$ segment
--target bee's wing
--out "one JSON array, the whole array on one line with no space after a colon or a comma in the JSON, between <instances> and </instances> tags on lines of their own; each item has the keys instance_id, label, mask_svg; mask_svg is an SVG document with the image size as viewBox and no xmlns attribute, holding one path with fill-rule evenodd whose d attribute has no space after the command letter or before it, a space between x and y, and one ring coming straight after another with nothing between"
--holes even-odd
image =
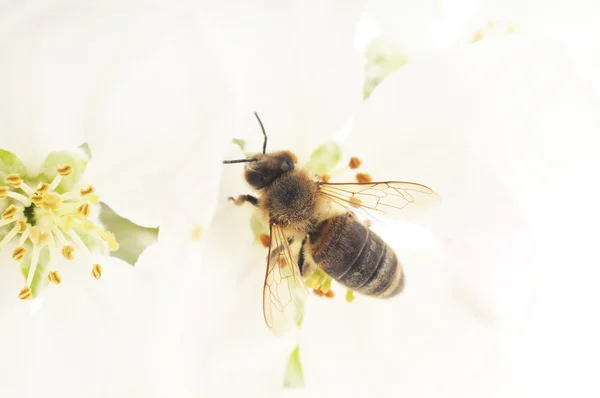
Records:
<instances>
[{"instance_id":1,"label":"bee's wing","mask_svg":"<svg viewBox=\"0 0 600 398\"><path fill-rule=\"evenodd\" d=\"M302 279L301 273L293 255L291 248L283 231L278 225L270 224L270 242L267 267L263 291L263 307L264 319L272 334L277 335L283 334L293 325L298 325L303 315L305 301L307 294L307 290Z\"/></svg>"},{"instance_id":2,"label":"bee's wing","mask_svg":"<svg viewBox=\"0 0 600 398\"><path fill-rule=\"evenodd\" d=\"M416 217L422 214L426 210L436 205L441 200L436 192L428 187L417 183L396 181L387 182L351 183L319 183L320 193L349 210L357 214L380 221L373 215L381 215L393 220Z\"/></svg>"}]
</instances>

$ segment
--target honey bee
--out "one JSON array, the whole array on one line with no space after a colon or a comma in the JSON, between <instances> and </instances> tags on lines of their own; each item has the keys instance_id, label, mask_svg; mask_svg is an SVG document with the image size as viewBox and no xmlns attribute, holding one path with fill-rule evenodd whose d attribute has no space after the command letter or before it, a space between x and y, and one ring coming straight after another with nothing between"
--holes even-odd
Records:
<instances>
[{"instance_id":1,"label":"honey bee","mask_svg":"<svg viewBox=\"0 0 600 398\"><path fill-rule=\"evenodd\" d=\"M404 271L393 249L360 219L379 222L383 219L402 219L414 208L427 208L437 203L439 198L433 189L417 183L397 181L353 183L328 183L298 166L298 159L292 152L284 150L266 153L267 136L261 120L255 112L264 137L262 152L243 159L225 160L224 164L245 163L244 174L245 180L261 196L243 195L231 199L239 206L247 202L255 206L269 226L267 266L263 289L263 313L266 324L273 335L283 334L294 322L298 322L302 315L304 302L308 291L303 278L310 269L316 267L342 285L361 294L378 298L388 298L398 295L404 289ZM302 242L297 252L292 249L293 242Z\"/></svg>"}]
</instances>

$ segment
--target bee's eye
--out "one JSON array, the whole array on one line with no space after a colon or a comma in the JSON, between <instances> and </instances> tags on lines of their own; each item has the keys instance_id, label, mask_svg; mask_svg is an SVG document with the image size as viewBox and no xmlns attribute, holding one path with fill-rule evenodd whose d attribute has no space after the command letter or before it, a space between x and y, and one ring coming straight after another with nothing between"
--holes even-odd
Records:
<instances>
[{"instance_id":1,"label":"bee's eye","mask_svg":"<svg viewBox=\"0 0 600 398\"><path fill-rule=\"evenodd\" d=\"M254 170L247 169L245 173L245 177L249 185L250 185L255 188L262 188L265 184L265 179L264 175Z\"/></svg>"},{"instance_id":2,"label":"bee's eye","mask_svg":"<svg viewBox=\"0 0 600 398\"><path fill-rule=\"evenodd\" d=\"M294 169L294 163L292 159L291 158L287 158L283 160L281 167L282 171L286 172Z\"/></svg>"}]
</instances>

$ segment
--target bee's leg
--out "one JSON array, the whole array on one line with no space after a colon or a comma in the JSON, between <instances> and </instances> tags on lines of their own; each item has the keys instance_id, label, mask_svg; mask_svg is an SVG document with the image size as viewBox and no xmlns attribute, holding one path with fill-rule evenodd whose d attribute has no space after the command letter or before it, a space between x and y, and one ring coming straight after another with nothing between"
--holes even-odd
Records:
<instances>
[{"instance_id":1,"label":"bee's leg","mask_svg":"<svg viewBox=\"0 0 600 398\"><path fill-rule=\"evenodd\" d=\"M258 200L256 197L249 195L240 195L236 198L232 197L227 198L233 201L235 205L240 206L247 202L255 206L258 206Z\"/></svg>"}]
</instances>

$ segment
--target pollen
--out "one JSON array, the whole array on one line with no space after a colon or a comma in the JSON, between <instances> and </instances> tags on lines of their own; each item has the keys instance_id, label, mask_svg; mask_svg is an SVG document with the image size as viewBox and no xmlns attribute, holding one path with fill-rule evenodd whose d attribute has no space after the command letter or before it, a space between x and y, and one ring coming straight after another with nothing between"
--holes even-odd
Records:
<instances>
[{"instance_id":1,"label":"pollen","mask_svg":"<svg viewBox=\"0 0 600 398\"><path fill-rule=\"evenodd\" d=\"M61 283L60 266L66 264L63 259L70 260L70 267L82 265L92 268L91 275L98 280L102 274L102 267L96 263L96 255L103 255L106 249L117 250L119 246L114 234L106 230L94 217L94 206L98 205L100 199L91 185L83 188L79 186L70 190L59 189L64 178L72 174L75 169L70 165L66 164L56 168L56 176L50 177L51 181L40 175L33 185L28 185L18 174L10 174L4 178L5 186L0 186L0 199L9 201L3 211L0 210L0 251L8 247L13 260L20 263L27 262L28 270L25 276L26 284L19 292L18 297L23 300L30 300L39 293L32 286L35 275L46 275L49 282L57 285Z\"/></svg>"},{"instance_id":2,"label":"pollen","mask_svg":"<svg viewBox=\"0 0 600 398\"><path fill-rule=\"evenodd\" d=\"M4 182L9 185L15 188L19 188L21 185L23 181L22 180L18 174L11 174L6 176Z\"/></svg>"},{"instance_id":3,"label":"pollen","mask_svg":"<svg viewBox=\"0 0 600 398\"><path fill-rule=\"evenodd\" d=\"M90 204L88 203L84 203L77 209L77 213L87 218L89 216L90 212Z\"/></svg>"},{"instance_id":4,"label":"pollen","mask_svg":"<svg viewBox=\"0 0 600 398\"><path fill-rule=\"evenodd\" d=\"M321 175L321 181L325 183L329 182L331 180L331 176L328 174L325 174Z\"/></svg>"},{"instance_id":5,"label":"pollen","mask_svg":"<svg viewBox=\"0 0 600 398\"><path fill-rule=\"evenodd\" d=\"M260 242L262 245L262 246L266 248L270 247L271 241L270 236L266 234L260 234L258 237Z\"/></svg>"},{"instance_id":6,"label":"pollen","mask_svg":"<svg viewBox=\"0 0 600 398\"><path fill-rule=\"evenodd\" d=\"M19 293L18 297L22 300L30 300L32 297L32 292L29 286L24 286Z\"/></svg>"},{"instance_id":7,"label":"pollen","mask_svg":"<svg viewBox=\"0 0 600 398\"><path fill-rule=\"evenodd\" d=\"M15 261L19 262L23 259L27 252L27 251L23 246L19 246L15 248L12 253L12 259Z\"/></svg>"},{"instance_id":8,"label":"pollen","mask_svg":"<svg viewBox=\"0 0 600 398\"><path fill-rule=\"evenodd\" d=\"M372 182L372 178L369 174L365 173L357 173L355 177L358 183L367 183Z\"/></svg>"},{"instance_id":9,"label":"pollen","mask_svg":"<svg viewBox=\"0 0 600 398\"><path fill-rule=\"evenodd\" d=\"M61 251L62 256L66 259L69 260L73 260L74 258L74 254L73 256L74 250L74 248L73 247L69 245L64 245Z\"/></svg>"},{"instance_id":10,"label":"pollen","mask_svg":"<svg viewBox=\"0 0 600 398\"><path fill-rule=\"evenodd\" d=\"M348 165L350 168L351 169L357 169L362 164L361 160L357 157L351 157L351 158Z\"/></svg>"},{"instance_id":11,"label":"pollen","mask_svg":"<svg viewBox=\"0 0 600 398\"><path fill-rule=\"evenodd\" d=\"M90 185L88 187L80 189L80 194L82 197L88 195L92 194L94 192L94 188Z\"/></svg>"},{"instance_id":12,"label":"pollen","mask_svg":"<svg viewBox=\"0 0 600 398\"><path fill-rule=\"evenodd\" d=\"M100 264L94 264L92 270L91 275L97 280L99 280L101 278L102 272L102 268Z\"/></svg>"},{"instance_id":13,"label":"pollen","mask_svg":"<svg viewBox=\"0 0 600 398\"><path fill-rule=\"evenodd\" d=\"M58 272L59 271L53 270L55 271L50 271L48 274L48 278L49 282L50 282L57 285L60 284L62 279L61 278Z\"/></svg>"},{"instance_id":14,"label":"pollen","mask_svg":"<svg viewBox=\"0 0 600 398\"><path fill-rule=\"evenodd\" d=\"M8 220L12 219L15 214L16 214L18 210L17 209L14 205L10 205L9 207L5 209L5 210L2 214L2 219L4 220Z\"/></svg>"},{"instance_id":15,"label":"pollen","mask_svg":"<svg viewBox=\"0 0 600 398\"><path fill-rule=\"evenodd\" d=\"M56 169L57 173L63 177L69 176L72 173L73 169L71 165L66 164L61 166Z\"/></svg>"},{"instance_id":16,"label":"pollen","mask_svg":"<svg viewBox=\"0 0 600 398\"><path fill-rule=\"evenodd\" d=\"M41 194L49 190L50 184L46 183L39 183L36 189L36 193Z\"/></svg>"}]
</instances>

